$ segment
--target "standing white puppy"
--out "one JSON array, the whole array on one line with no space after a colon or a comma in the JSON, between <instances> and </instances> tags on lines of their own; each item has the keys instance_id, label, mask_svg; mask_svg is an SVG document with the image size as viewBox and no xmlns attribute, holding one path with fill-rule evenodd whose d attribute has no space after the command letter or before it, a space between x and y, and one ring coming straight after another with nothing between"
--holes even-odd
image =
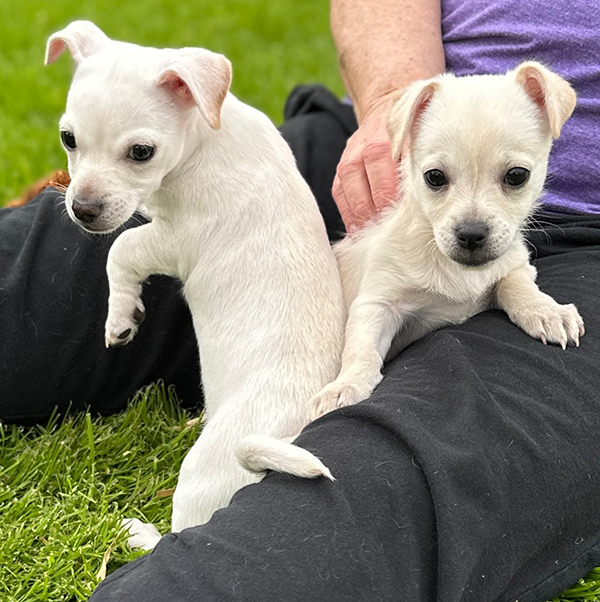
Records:
<instances>
[{"instance_id":1,"label":"standing white puppy","mask_svg":"<svg viewBox=\"0 0 600 602\"><path fill-rule=\"evenodd\" d=\"M228 94L232 69L227 58L202 49L160 50L113 41L90 22L77 21L48 39L46 63L53 63L67 47L77 66L60 126L72 180L66 196L66 207L73 220L90 232L112 232L143 206L152 223L123 232L113 244L108 259L110 294L106 333L106 346L123 345L131 341L143 319L142 284L150 274L165 274L180 278L192 315L200 350L206 426L184 461L173 501L173 532L206 522L216 510L228 504L235 491L261 478L257 472L270 468L305 477L331 476L327 468L307 451L289 443L309 421L311 397L338 374L343 338L345 311L337 268L315 200L296 168L291 151L267 117ZM159 533L136 522L132 526L133 544L150 549L159 540ZM251 471L241 468L236 454Z\"/></svg>"},{"instance_id":2,"label":"standing white puppy","mask_svg":"<svg viewBox=\"0 0 600 602\"><path fill-rule=\"evenodd\" d=\"M447 324L459 323L484 310L495 307L504 310L512 321L533 337L566 347L568 343L577 345L584 332L583 322L574 305L560 305L535 285L536 269L530 265L523 230L542 192L551 145L575 107L576 96L567 82L538 63L528 61L506 75L457 78L448 74L413 83L391 110L388 127L395 159L402 157L400 167L402 199L356 236L346 238L335 247L349 313L341 371L336 380L312 399L314 416L366 399L380 381L383 360L435 329Z\"/></svg>"}]
</instances>

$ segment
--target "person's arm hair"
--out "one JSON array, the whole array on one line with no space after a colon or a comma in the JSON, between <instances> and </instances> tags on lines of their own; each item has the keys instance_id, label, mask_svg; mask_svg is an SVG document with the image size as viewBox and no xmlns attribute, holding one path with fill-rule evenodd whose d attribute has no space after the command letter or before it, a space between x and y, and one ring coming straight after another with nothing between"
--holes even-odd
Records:
<instances>
[{"instance_id":1,"label":"person's arm hair","mask_svg":"<svg viewBox=\"0 0 600 602\"><path fill-rule=\"evenodd\" d=\"M384 96L394 91L404 89L412 80L429 78L445 71L445 62L441 34L441 13L440 0L331 0L331 29L338 53L341 74L347 90L355 105L359 119Z\"/></svg>"},{"instance_id":2,"label":"person's arm hair","mask_svg":"<svg viewBox=\"0 0 600 602\"><path fill-rule=\"evenodd\" d=\"M331 27L338 54L341 74L348 93L353 101L360 128L349 141L339 166L333 193L345 223L350 231L359 227L395 197L397 185L396 167L392 160L386 129L387 112L390 99L414 80L428 78L444 72L445 62L441 30L441 13L440 0L331 0Z\"/></svg>"}]
</instances>

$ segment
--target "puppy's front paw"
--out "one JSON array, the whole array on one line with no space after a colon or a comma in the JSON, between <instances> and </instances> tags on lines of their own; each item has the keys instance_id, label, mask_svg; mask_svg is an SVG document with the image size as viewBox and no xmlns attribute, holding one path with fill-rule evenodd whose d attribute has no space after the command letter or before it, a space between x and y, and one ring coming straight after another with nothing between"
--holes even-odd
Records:
<instances>
[{"instance_id":1,"label":"puppy's front paw","mask_svg":"<svg viewBox=\"0 0 600 602\"><path fill-rule=\"evenodd\" d=\"M358 386L354 384L334 381L326 386L316 395L310 400L311 410L311 419L314 420L333 410L358 403L369 397L373 390L374 386Z\"/></svg>"},{"instance_id":2,"label":"puppy's front paw","mask_svg":"<svg viewBox=\"0 0 600 602\"><path fill-rule=\"evenodd\" d=\"M122 297L116 300L110 300L108 316L105 328L105 339L106 347L114 347L126 345L133 339L145 317L145 308L140 298L134 298Z\"/></svg>"},{"instance_id":3,"label":"puppy's front paw","mask_svg":"<svg viewBox=\"0 0 600 602\"><path fill-rule=\"evenodd\" d=\"M127 529L129 533L128 545L133 549L152 550L161 538L161 535L153 525L144 523L137 519L123 519L122 524L122 528Z\"/></svg>"},{"instance_id":4,"label":"puppy's front paw","mask_svg":"<svg viewBox=\"0 0 600 602\"><path fill-rule=\"evenodd\" d=\"M561 305L549 298L540 302L536 302L514 314L513 321L532 337L539 339L545 344L550 343L558 344L565 350L568 344L579 346L579 338L585 334L584 322L573 304Z\"/></svg>"}]
</instances>

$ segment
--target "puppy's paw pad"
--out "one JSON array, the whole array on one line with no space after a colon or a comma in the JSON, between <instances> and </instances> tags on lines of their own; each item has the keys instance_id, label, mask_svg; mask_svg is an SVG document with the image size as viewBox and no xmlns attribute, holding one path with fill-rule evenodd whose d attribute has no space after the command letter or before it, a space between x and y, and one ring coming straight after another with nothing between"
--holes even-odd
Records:
<instances>
[{"instance_id":1,"label":"puppy's paw pad","mask_svg":"<svg viewBox=\"0 0 600 602\"><path fill-rule=\"evenodd\" d=\"M364 394L355 386L350 384L334 382L328 385L311 400L311 417L314 420L329 412L342 407L355 404L367 398L369 393Z\"/></svg>"},{"instance_id":2,"label":"puppy's paw pad","mask_svg":"<svg viewBox=\"0 0 600 602\"><path fill-rule=\"evenodd\" d=\"M145 309L142 301L138 298L133 302L122 300L110 304L108 316L105 329L105 339L106 347L116 347L123 346L132 341L145 318Z\"/></svg>"},{"instance_id":3,"label":"puppy's paw pad","mask_svg":"<svg viewBox=\"0 0 600 602\"><path fill-rule=\"evenodd\" d=\"M128 530L129 534L128 544L132 549L152 550L161 538L161 535L153 525L144 523L137 519L123 519L122 524L122 528Z\"/></svg>"},{"instance_id":4,"label":"puppy's paw pad","mask_svg":"<svg viewBox=\"0 0 600 602\"><path fill-rule=\"evenodd\" d=\"M118 339L120 340L124 340L128 338L131 333L131 329L129 328L118 335Z\"/></svg>"},{"instance_id":5,"label":"puppy's paw pad","mask_svg":"<svg viewBox=\"0 0 600 602\"><path fill-rule=\"evenodd\" d=\"M145 309L143 305L140 301L134 310L133 315L133 320L135 324L139 326L145 321L146 315Z\"/></svg>"}]
</instances>

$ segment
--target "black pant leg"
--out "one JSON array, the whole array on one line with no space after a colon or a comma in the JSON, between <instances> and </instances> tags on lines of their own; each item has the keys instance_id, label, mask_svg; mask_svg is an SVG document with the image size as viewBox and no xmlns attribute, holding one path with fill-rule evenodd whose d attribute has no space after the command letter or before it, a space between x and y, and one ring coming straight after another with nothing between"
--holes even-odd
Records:
<instances>
[{"instance_id":1,"label":"black pant leg","mask_svg":"<svg viewBox=\"0 0 600 602\"><path fill-rule=\"evenodd\" d=\"M27 423L44 422L56 407L63 413L68 407L77 411L89 407L95 412L110 413L123 409L128 399L141 387L159 379L174 385L180 398L190 407L200 403L198 358L196 342L189 312L180 292L180 284L168 277L152 277L144 287L143 296L148 318L132 343L122 348L106 349L104 345L104 324L107 313L108 289L106 262L108 251L118 233L107 236L86 234L65 215L62 195L50 188L24 207L0 210L0 323L3 327L0 342L0 421ZM133 227L139 223L135 217L125 227Z\"/></svg>"},{"instance_id":2,"label":"black pant leg","mask_svg":"<svg viewBox=\"0 0 600 602\"><path fill-rule=\"evenodd\" d=\"M560 349L530 338L498 311L484 312L463 325L444 328L412 344L385 368L386 376L369 401L327 415L306 428L298 442L321 457L337 478L336 482L302 480L274 474L236 494L230 507L218 512L207 525L165 537L153 553L114 573L97 589L92 602L175 600L313 601L398 600L454 602L541 602L559 593L600 562L600 452L598 394L600 355L600 220L583 216L577 225L564 219L533 238L542 251L537 262L541 287L562 302L576 302L586 322L588 331L579 348ZM551 233L557 232L555 252ZM568 247L569 232L575 243Z\"/></svg>"},{"instance_id":3,"label":"black pant leg","mask_svg":"<svg viewBox=\"0 0 600 602\"><path fill-rule=\"evenodd\" d=\"M273 473L258 485L245 488L206 525L163 538L155 552L119 570L99 587L92 600L202 600L386 600L543 601L564 589L600 562L597 505L599 468L597 392L599 355L598 285L600 281L599 224L590 216L571 217L542 215L547 230L532 233L542 288L562 302L577 302L589 329L580 349L547 347L523 334L502 312L485 312L464 325L439 331L412 345L386 368L387 376L368 402L328 415L307 428L298 442L320 455L335 472L338 482L304 481ZM328 167L319 187L314 180L324 149L335 148L336 162L350 132L338 129L337 143L332 146L318 124L331 128L333 117L325 110L296 116L293 128L281 128L322 208L333 203L328 187L336 168ZM336 219L329 219L330 237L336 237Z\"/></svg>"},{"instance_id":4,"label":"black pant leg","mask_svg":"<svg viewBox=\"0 0 600 602\"><path fill-rule=\"evenodd\" d=\"M293 90L286 103L284 114L286 120L280 129L282 135L293 151L299 170L311 188L323 216L330 240L335 241L343 237L345 228L331 193L334 178L339 160L345 148L347 140L357 127L357 122L352 107L339 101L329 90L319 85L299 86Z\"/></svg>"}]
</instances>

